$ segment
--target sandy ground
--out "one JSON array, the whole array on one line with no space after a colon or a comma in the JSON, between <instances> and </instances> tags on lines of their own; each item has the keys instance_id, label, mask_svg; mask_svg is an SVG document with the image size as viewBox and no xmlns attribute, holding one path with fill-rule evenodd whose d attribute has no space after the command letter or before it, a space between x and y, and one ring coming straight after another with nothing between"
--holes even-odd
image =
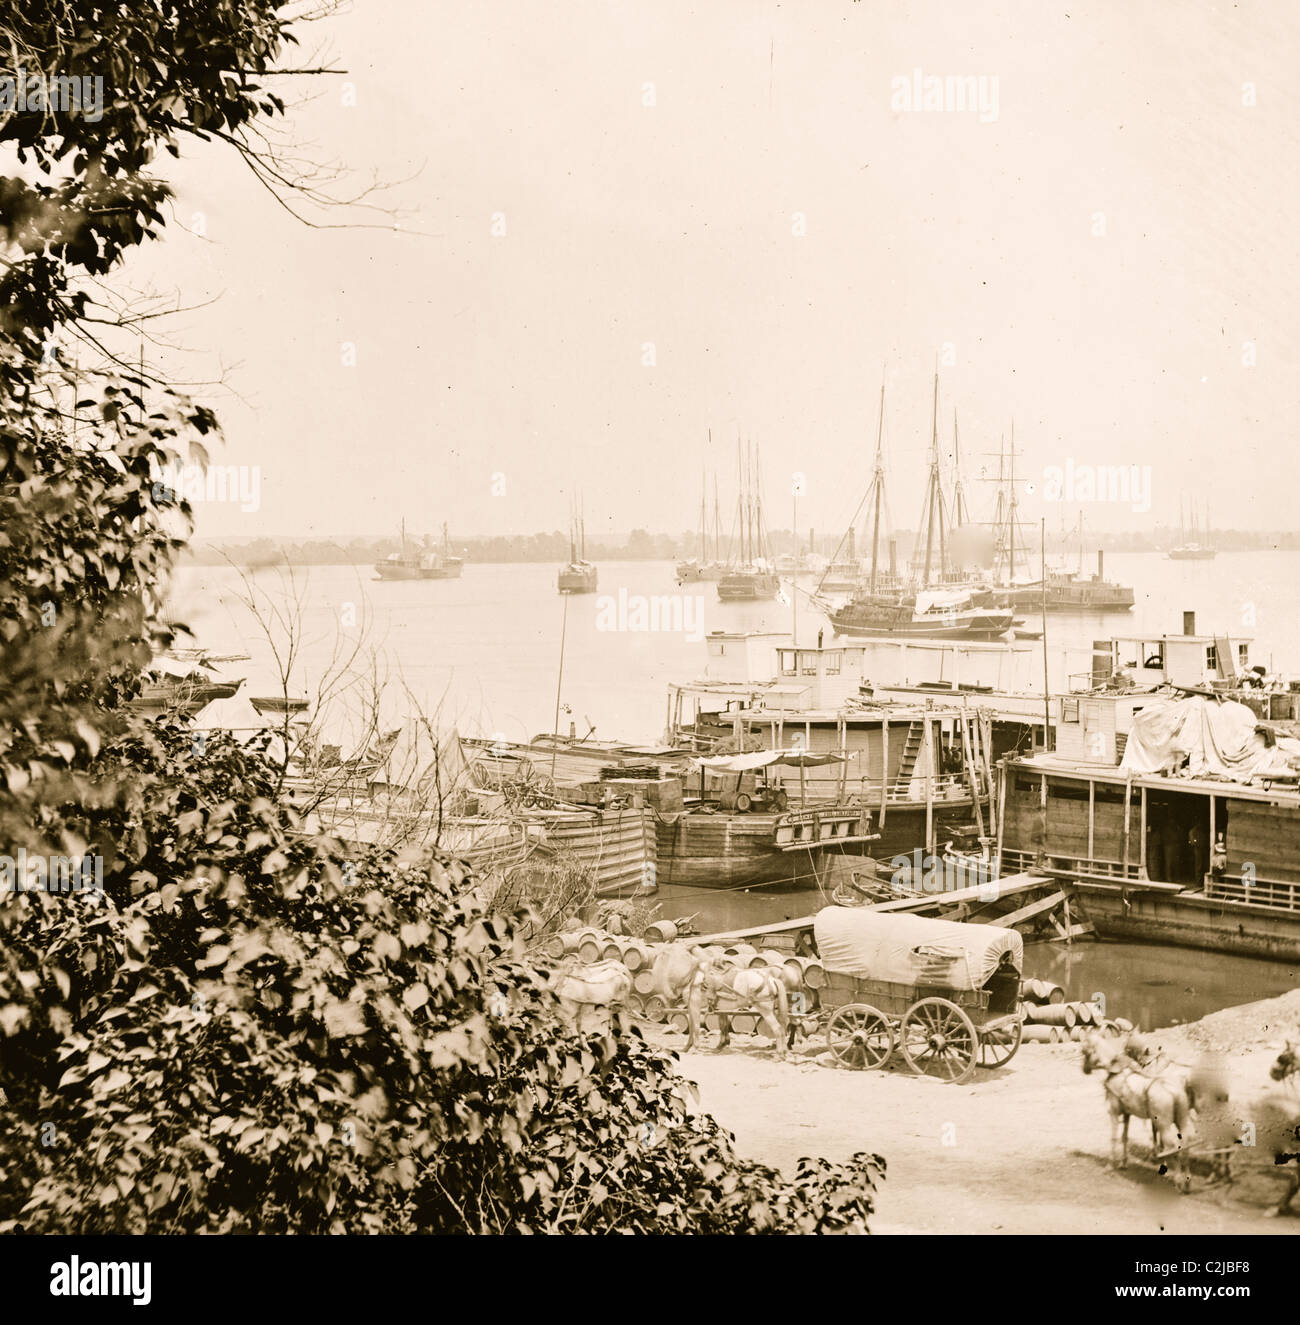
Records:
<instances>
[{"instance_id":1,"label":"sandy ground","mask_svg":"<svg viewBox=\"0 0 1300 1325\"><path fill-rule=\"evenodd\" d=\"M879 1233L1300 1233L1300 1217L1270 1218L1266 1213L1286 1187L1269 1169L1247 1171L1230 1185L1197 1178L1188 1196L1134 1158L1124 1173L1110 1167L1110 1125L1100 1077L1082 1075L1079 1044L1027 1045L999 1072L980 1071L962 1086L913 1076L904 1065L877 1072L840 1069L827 1054L812 1060L778 1062L760 1037L737 1036L726 1052L696 1052L682 1058L682 1072L699 1084L701 1106L735 1134L740 1153L792 1172L797 1157L812 1154L839 1161L862 1149L883 1154L888 1166L872 1228ZM1270 1065L1288 1034L1298 1038L1300 990L1282 998L1231 1010L1157 1036L1170 1054L1189 1059L1207 1048L1229 1053L1234 1094L1264 1089ZM1149 1139L1148 1124L1134 1119L1130 1140ZM663 1045L680 1048L682 1037L664 1034Z\"/></svg>"}]
</instances>

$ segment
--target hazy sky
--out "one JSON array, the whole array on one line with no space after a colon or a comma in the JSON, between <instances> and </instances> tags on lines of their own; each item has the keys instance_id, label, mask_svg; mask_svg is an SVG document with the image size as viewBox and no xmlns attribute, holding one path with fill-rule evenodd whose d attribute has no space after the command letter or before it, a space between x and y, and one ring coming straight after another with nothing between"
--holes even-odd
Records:
<instances>
[{"instance_id":1,"label":"hazy sky","mask_svg":"<svg viewBox=\"0 0 1300 1325\"><path fill-rule=\"evenodd\" d=\"M724 506L732 499L737 429L762 446L770 524L788 527L791 472L808 476L799 524L838 533L867 482L883 368L894 522L912 528L919 512L937 355L945 446L957 407L969 480L1015 419L1027 520L1074 523L1079 507L1040 502L1045 465L1151 466L1151 511L1093 502L1084 515L1098 529L1176 520L1180 491L1211 500L1216 524L1292 528L1297 486L1297 241L1300 10L1280 3L819 0L627 0L562 4L369 0L309 28L346 76L292 81L310 101L291 110L290 131L316 158L346 163L354 188L379 175L412 234L304 228L282 211L227 149L197 149L172 169L180 226L128 275L214 305L178 318L171 332L194 352L171 366L199 378L223 362L238 398L215 399L229 434L220 462L262 467L258 511L214 503L199 510L199 535L375 533L450 525L460 535L563 527L571 487L584 489L589 531L687 528L696 521L701 466L721 466ZM897 80L915 74L996 78L996 114L900 107Z\"/></svg>"}]
</instances>

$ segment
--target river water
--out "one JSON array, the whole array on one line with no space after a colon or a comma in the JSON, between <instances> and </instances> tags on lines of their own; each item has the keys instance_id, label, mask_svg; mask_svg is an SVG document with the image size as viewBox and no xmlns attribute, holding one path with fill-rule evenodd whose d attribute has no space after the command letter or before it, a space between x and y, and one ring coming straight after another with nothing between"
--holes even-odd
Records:
<instances>
[{"instance_id":1,"label":"river water","mask_svg":"<svg viewBox=\"0 0 1300 1325\"><path fill-rule=\"evenodd\" d=\"M831 639L829 623L813 613L803 592L790 602L720 603L712 583L676 587L671 562L607 562L600 565L599 594L564 599L555 592L556 567L550 564L468 565L458 581L377 582L369 567L318 567L259 571L245 577L229 568L186 567L178 572L171 599L172 616L193 628L202 646L216 653L247 652L252 659L228 670L248 678L243 694L277 693L280 687L272 640L283 649L284 630L259 626L245 601L251 596L265 617L293 612L301 622L292 686L312 696L343 657L352 659L352 669L387 678L384 708L396 726L409 716L413 699L443 727L519 741L553 728L559 683L560 729L635 742L657 742L665 726L667 684L701 676L705 663L704 635L715 629L797 631L800 643L814 644L819 628ZM1198 631L1253 638L1252 661L1300 675L1300 552L1222 553L1212 562L1171 562L1159 554L1108 554L1106 576L1134 586L1137 604L1130 613L1048 617L1047 650L1053 686L1086 667L1091 642L1113 634L1154 636L1181 632L1183 610L1195 611ZM1026 974L1054 979L1081 1000L1107 989L1111 1011L1149 1026L1194 1018L1219 1006L1275 995L1300 983L1300 972L1281 964L1155 947L1081 943L1068 953L1062 945L1038 944L1027 949ZM662 889L664 915L698 913L705 932L808 914L821 904L821 894ZM639 629L638 599L674 594L670 612ZM1042 623L1026 612L1030 629Z\"/></svg>"}]
</instances>

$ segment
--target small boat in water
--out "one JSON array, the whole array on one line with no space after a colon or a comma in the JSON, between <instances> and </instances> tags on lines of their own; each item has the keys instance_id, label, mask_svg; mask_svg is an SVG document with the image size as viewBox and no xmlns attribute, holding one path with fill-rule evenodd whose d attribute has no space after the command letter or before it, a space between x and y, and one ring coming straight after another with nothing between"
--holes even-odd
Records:
<instances>
[{"instance_id":1,"label":"small boat in water","mask_svg":"<svg viewBox=\"0 0 1300 1325\"><path fill-rule=\"evenodd\" d=\"M443 537L441 550L421 550L408 544L403 520L401 528L401 548L373 565L377 578L382 581L403 581L460 578L464 559L451 555L446 524L442 527Z\"/></svg>"},{"instance_id":2,"label":"small boat in water","mask_svg":"<svg viewBox=\"0 0 1300 1325\"><path fill-rule=\"evenodd\" d=\"M178 712L187 717L192 717L213 701L233 697L243 684L244 677L229 681L218 679L209 665L160 654L145 669L145 683L139 696L130 702L134 710L148 717L157 717L169 712Z\"/></svg>"},{"instance_id":3,"label":"small boat in water","mask_svg":"<svg viewBox=\"0 0 1300 1325\"><path fill-rule=\"evenodd\" d=\"M274 696L250 697L250 702L259 715L284 715L305 712L309 706L309 700L305 697L300 697L279 695Z\"/></svg>"},{"instance_id":4,"label":"small boat in water","mask_svg":"<svg viewBox=\"0 0 1300 1325\"><path fill-rule=\"evenodd\" d=\"M585 554L585 518L576 506L571 516L570 541L570 559L568 564L560 568L557 578L557 589L560 594L579 594L594 593L597 589L598 575L596 566L587 560Z\"/></svg>"}]
</instances>

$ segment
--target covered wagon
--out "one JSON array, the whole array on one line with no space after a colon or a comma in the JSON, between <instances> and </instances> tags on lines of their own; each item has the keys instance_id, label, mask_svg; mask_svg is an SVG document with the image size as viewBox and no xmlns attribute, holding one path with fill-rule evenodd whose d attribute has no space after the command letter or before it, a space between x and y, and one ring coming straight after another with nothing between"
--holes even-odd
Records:
<instances>
[{"instance_id":1,"label":"covered wagon","mask_svg":"<svg viewBox=\"0 0 1300 1325\"><path fill-rule=\"evenodd\" d=\"M1001 1067L1018 1051L1023 1030L1018 1000L1023 954L1023 937L1013 929L875 911L868 908L830 906L817 913L813 933L826 975L820 1003L830 1012L826 1031L828 1044L837 1061L852 1068L882 1068L898 1049L912 1070L953 1082L966 1081L976 1066Z\"/></svg>"}]
</instances>

